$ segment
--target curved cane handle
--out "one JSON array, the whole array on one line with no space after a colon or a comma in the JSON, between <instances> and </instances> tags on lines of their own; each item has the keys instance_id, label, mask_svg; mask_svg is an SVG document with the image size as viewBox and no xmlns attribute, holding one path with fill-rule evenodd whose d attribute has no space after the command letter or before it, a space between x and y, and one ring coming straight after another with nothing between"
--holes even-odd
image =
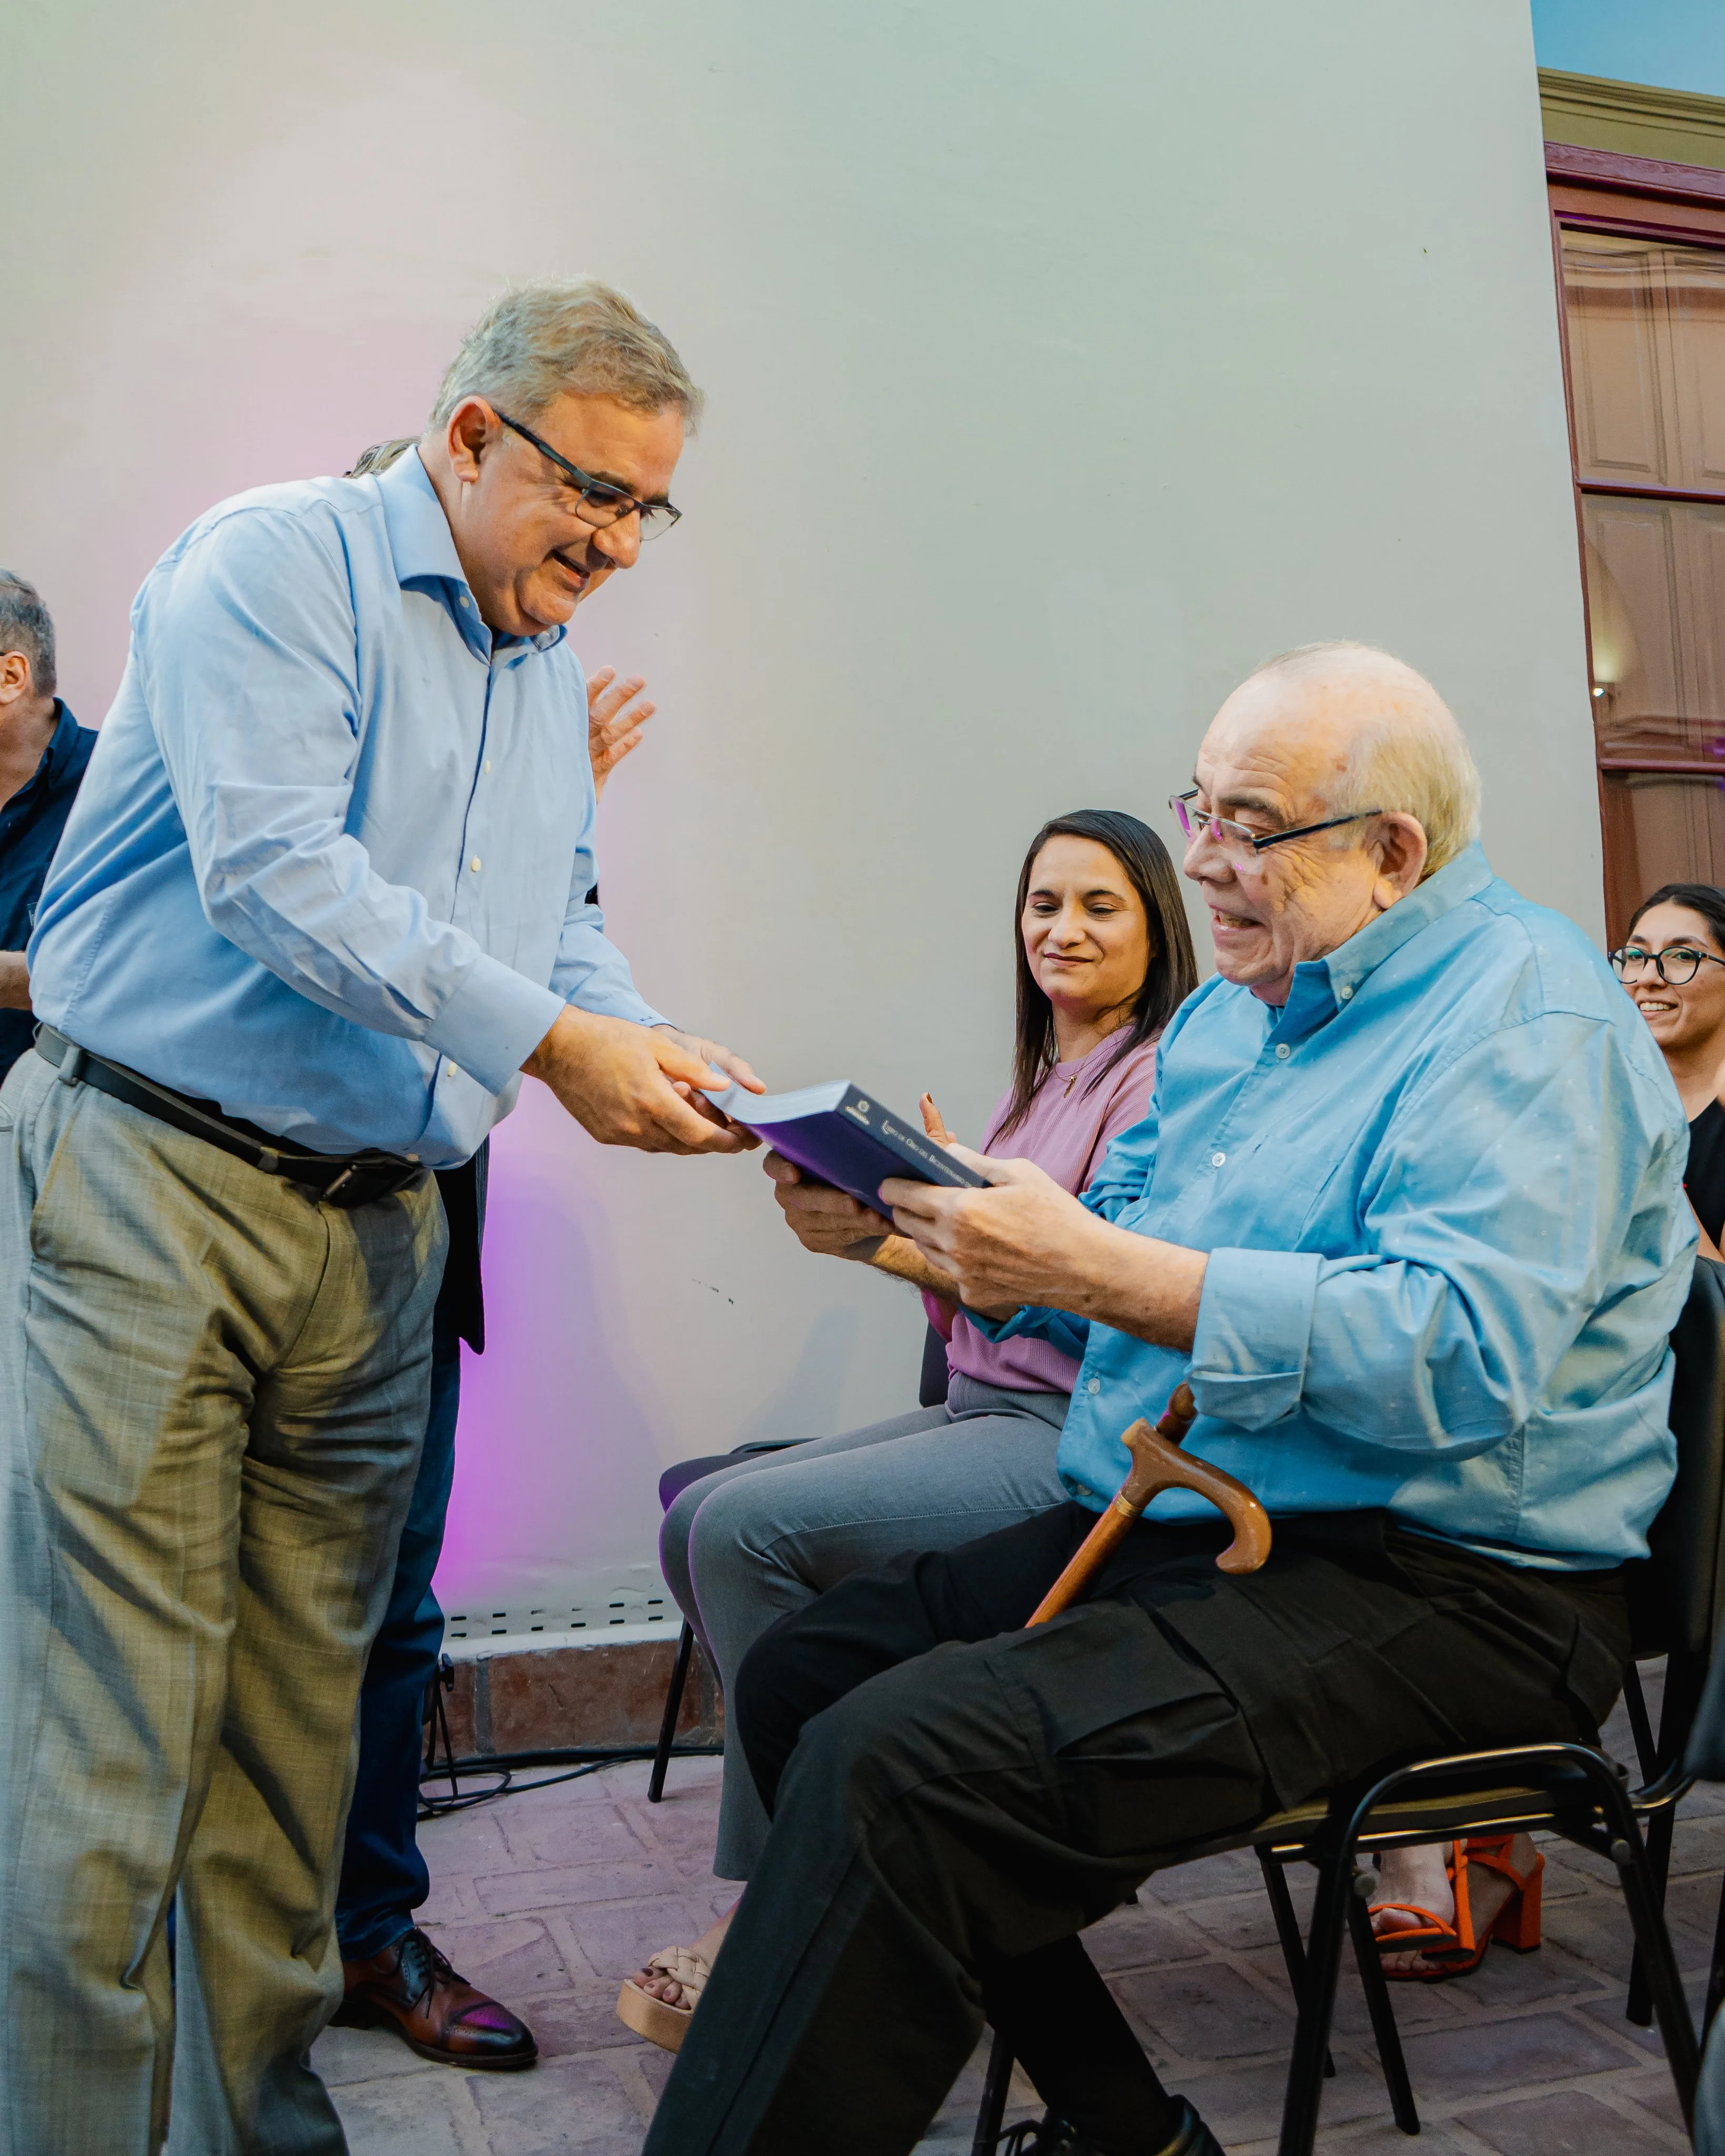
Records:
<instances>
[{"instance_id":1,"label":"curved cane handle","mask_svg":"<svg viewBox=\"0 0 1725 2156\"><path fill-rule=\"evenodd\" d=\"M1215 1559L1219 1568L1234 1574L1257 1570L1266 1560L1271 1548L1271 1522L1260 1502L1245 1486L1225 1471L1183 1453L1180 1444L1197 1414L1190 1386L1182 1383L1155 1429L1140 1418L1122 1435L1133 1463L1126 1481L1026 1624L1038 1626L1070 1606L1086 1589L1155 1495L1176 1486L1193 1490L1219 1508L1234 1527L1234 1540Z\"/></svg>"},{"instance_id":2,"label":"curved cane handle","mask_svg":"<svg viewBox=\"0 0 1725 2156\"><path fill-rule=\"evenodd\" d=\"M1113 1505L1136 1518L1156 1496L1168 1489L1181 1488L1194 1491L1224 1513L1234 1531L1234 1540L1216 1558L1218 1568L1230 1573L1246 1573L1262 1567L1271 1552L1272 1534L1270 1519L1260 1502L1245 1486L1224 1471L1183 1452L1180 1443L1195 1417L1195 1404L1188 1385L1181 1384L1156 1429L1141 1418L1122 1435L1133 1466Z\"/></svg>"}]
</instances>

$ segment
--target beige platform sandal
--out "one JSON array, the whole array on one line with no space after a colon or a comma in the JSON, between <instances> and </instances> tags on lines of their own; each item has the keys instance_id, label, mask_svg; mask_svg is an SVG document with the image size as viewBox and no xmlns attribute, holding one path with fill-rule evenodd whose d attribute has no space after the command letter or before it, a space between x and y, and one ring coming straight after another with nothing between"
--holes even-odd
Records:
<instances>
[{"instance_id":1,"label":"beige platform sandal","mask_svg":"<svg viewBox=\"0 0 1725 2156\"><path fill-rule=\"evenodd\" d=\"M642 1989L632 1978L624 1979L620 1989L616 2010L619 2020L637 2034L670 2052L680 2051L694 2008L711 1974L711 1964L691 1948L678 1946L658 1951L647 1958L646 1969L668 1976L682 1988L685 2002L675 2006Z\"/></svg>"}]
</instances>

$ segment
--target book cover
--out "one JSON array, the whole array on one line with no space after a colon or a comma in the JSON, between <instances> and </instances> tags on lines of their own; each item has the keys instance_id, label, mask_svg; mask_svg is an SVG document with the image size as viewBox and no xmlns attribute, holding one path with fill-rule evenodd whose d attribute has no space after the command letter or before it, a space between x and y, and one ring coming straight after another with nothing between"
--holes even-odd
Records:
<instances>
[{"instance_id":1,"label":"book cover","mask_svg":"<svg viewBox=\"0 0 1725 2156\"><path fill-rule=\"evenodd\" d=\"M965 1165L914 1125L886 1110L873 1096L845 1080L779 1095L756 1096L735 1085L710 1097L726 1115L756 1131L778 1151L813 1177L847 1192L872 1209L885 1211L878 1193L881 1181L897 1176L957 1188L988 1188L986 1178Z\"/></svg>"}]
</instances>

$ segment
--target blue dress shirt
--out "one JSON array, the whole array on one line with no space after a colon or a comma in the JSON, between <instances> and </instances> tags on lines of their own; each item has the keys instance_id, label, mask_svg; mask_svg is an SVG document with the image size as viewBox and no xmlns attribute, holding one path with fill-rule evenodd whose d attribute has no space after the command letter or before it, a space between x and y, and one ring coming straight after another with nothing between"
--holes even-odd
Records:
<instances>
[{"instance_id":1,"label":"blue dress shirt","mask_svg":"<svg viewBox=\"0 0 1725 2156\"><path fill-rule=\"evenodd\" d=\"M1601 1568L1637 1556L1675 1474L1666 1337L1686 1295L1697 1236L1681 1188L1688 1132L1675 1088L1649 1031L1598 952L1574 926L1497 880L1474 845L1324 959L1301 963L1280 1010L1216 978L1189 998L1163 1036L1149 1116L1114 1142L1084 1202L1119 1227L1209 1254L1191 1358L1052 1311L1024 1310L990 1332L1040 1332L1083 1360L1058 1455L1062 1478L1077 1499L1099 1510L1127 1471L1120 1433L1137 1415L1158 1416L1181 1378L1189 1378L1200 1414L1187 1445L1255 1489L1272 1515L1384 1507L1403 1522L1507 1561L1558 1568ZM1202 1499L1177 1491L1156 1501L1155 1517L1213 1517Z\"/></svg>"},{"instance_id":2,"label":"blue dress shirt","mask_svg":"<svg viewBox=\"0 0 1725 2156\"><path fill-rule=\"evenodd\" d=\"M232 499L201 517L156 566L135 603L128 666L39 902L30 956L35 1011L84 1047L303 1146L336 1153L374 1146L444 1167L465 1160L515 1101L520 1067L567 1004L644 1024L663 1022L641 999L588 895L596 880L584 677L561 628L526 640L490 634L464 578L445 516L416 453L377 476L272 485Z\"/></svg>"},{"instance_id":3,"label":"blue dress shirt","mask_svg":"<svg viewBox=\"0 0 1725 2156\"><path fill-rule=\"evenodd\" d=\"M66 705L55 700L56 728L31 780L0 808L0 951L18 952L26 948L44 880L97 738L95 731L80 726ZM29 1045L38 1019L32 1011L0 1009L0 1080Z\"/></svg>"}]
</instances>

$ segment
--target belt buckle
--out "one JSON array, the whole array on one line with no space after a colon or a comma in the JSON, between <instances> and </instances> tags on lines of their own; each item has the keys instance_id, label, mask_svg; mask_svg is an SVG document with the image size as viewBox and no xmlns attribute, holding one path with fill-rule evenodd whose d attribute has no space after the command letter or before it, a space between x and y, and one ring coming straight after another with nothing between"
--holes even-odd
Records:
<instances>
[{"instance_id":1,"label":"belt buckle","mask_svg":"<svg viewBox=\"0 0 1725 2156\"><path fill-rule=\"evenodd\" d=\"M397 1166L381 1163L364 1165L350 1162L321 1192L321 1199L340 1209L353 1209L397 1193L418 1179L421 1170L416 1166Z\"/></svg>"}]
</instances>

